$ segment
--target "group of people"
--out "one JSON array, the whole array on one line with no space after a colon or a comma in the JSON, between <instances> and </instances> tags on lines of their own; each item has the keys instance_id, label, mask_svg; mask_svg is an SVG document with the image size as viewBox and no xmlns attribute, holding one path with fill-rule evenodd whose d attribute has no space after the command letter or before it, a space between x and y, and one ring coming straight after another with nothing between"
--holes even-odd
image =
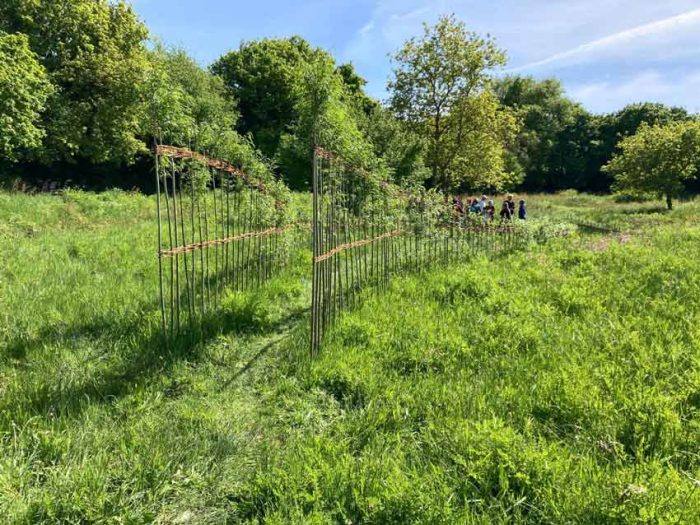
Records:
<instances>
[{"instance_id":1,"label":"group of people","mask_svg":"<svg viewBox=\"0 0 700 525\"><path fill-rule=\"evenodd\" d=\"M469 213L481 216L486 220L491 221L494 219L496 212L494 201L483 195L480 199L474 198L468 198L465 204L460 196L454 197L453 202L454 208L456 212L462 215ZM509 194L503 202L500 212L500 216L501 220L512 220L516 217L523 221L527 219L527 213L525 200L520 199L516 215L516 205L513 195Z\"/></svg>"}]
</instances>

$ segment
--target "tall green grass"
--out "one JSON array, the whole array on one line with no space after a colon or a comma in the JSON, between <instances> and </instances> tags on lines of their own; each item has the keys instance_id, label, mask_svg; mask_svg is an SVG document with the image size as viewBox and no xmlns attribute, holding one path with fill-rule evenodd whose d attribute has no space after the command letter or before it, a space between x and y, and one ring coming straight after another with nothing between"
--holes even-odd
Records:
<instances>
[{"instance_id":1,"label":"tall green grass","mask_svg":"<svg viewBox=\"0 0 700 525\"><path fill-rule=\"evenodd\" d=\"M576 195L528 197L532 217L557 225L573 215L597 223L614 224L624 235L586 229L502 259L477 257L455 267L394 280L387 295L368 296L362 307L345 315L329 335L318 361L304 360L308 349L309 253L303 253L287 271L256 292L227 295L224 310L211 320L206 339L165 348L159 338L154 201L138 194L70 192L61 196L0 195L0 523L192 523L697 523L700 512L700 228L697 202L685 203L669 214L649 204L615 204L611 199Z\"/></svg>"}]
</instances>

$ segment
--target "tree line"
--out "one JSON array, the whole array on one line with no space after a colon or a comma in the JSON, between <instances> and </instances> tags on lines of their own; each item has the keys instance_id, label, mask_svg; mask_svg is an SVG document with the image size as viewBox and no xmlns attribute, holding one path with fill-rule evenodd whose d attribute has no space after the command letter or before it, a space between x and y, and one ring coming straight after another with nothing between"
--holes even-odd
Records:
<instances>
[{"instance_id":1,"label":"tree line","mask_svg":"<svg viewBox=\"0 0 700 525\"><path fill-rule=\"evenodd\" d=\"M350 64L341 64L328 52L299 37L245 41L204 69L184 51L156 43L128 3L103 0L5 0L0 7L0 171L4 177L77 177L87 184L101 177L107 185L148 187L151 179L149 149L156 140L181 144L224 157L267 180L281 180L295 189L309 188L312 146L320 144L367 168L380 171L403 185L423 184L452 192L521 190L552 191L570 188L593 192L621 191L672 196L696 189L698 117L681 108L651 103L632 104L613 114L595 115L567 97L559 80L499 75L499 69L506 64L506 55L493 39L471 32L453 16L445 16L393 53L387 100L380 103L365 92L366 82ZM675 152L664 164L650 152L656 143L657 152Z\"/></svg>"}]
</instances>

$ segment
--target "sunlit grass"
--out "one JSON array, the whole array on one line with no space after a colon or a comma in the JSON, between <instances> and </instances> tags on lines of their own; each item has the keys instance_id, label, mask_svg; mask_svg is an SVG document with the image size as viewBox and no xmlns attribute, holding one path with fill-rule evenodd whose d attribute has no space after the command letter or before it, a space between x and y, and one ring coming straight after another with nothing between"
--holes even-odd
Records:
<instances>
[{"instance_id":1,"label":"sunlit grass","mask_svg":"<svg viewBox=\"0 0 700 525\"><path fill-rule=\"evenodd\" d=\"M154 201L138 194L72 192L62 196L0 195L0 523L694 523L700 511L700 416L700 230L698 201L681 203L670 213L653 203L616 203L610 198L572 194L527 197L532 220L555 225L564 221L608 227L597 230L581 226L568 235L500 259L477 257L456 266L394 280L387 295L369 296L358 310L345 314L327 337L320 359L308 363L309 253L302 253L287 271L256 292L228 295L204 340L164 347L159 338Z\"/></svg>"}]
</instances>

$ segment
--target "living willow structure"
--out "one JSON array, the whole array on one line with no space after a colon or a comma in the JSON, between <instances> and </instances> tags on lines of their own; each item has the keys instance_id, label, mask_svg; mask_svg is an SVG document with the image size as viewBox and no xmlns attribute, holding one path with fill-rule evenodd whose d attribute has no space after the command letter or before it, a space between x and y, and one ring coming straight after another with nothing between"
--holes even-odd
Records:
<instances>
[{"instance_id":1,"label":"living willow structure","mask_svg":"<svg viewBox=\"0 0 700 525\"><path fill-rule=\"evenodd\" d=\"M157 210L160 295L163 334L171 339L185 333L198 333L203 320L220 309L225 289L244 290L261 285L285 266L298 236L297 226L288 212L289 192L278 184L270 184L250 176L236 166L188 149L158 144L155 149L157 192Z\"/></svg>"},{"instance_id":2,"label":"living willow structure","mask_svg":"<svg viewBox=\"0 0 700 525\"><path fill-rule=\"evenodd\" d=\"M156 167L159 272L162 332L166 339L201 333L203 324L222 310L222 300L228 290L240 291L254 289L285 269L292 255L312 248L311 276L310 335L312 357L319 352L325 334L342 312L358 306L367 294L386 290L395 274L419 272L466 259L476 252L493 255L521 248L528 238L525 227L510 221L486 221L481 217L458 212L444 194L423 188L400 188L379 174L353 165L330 151L316 147L313 158L313 200L310 223L298 220L289 210L290 192L281 182L256 179L230 163L181 147L157 145L155 149Z\"/></svg>"},{"instance_id":3,"label":"living willow structure","mask_svg":"<svg viewBox=\"0 0 700 525\"><path fill-rule=\"evenodd\" d=\"M334 323L339 312L357 305L366 291L385 290L392 277L398 273L421 272L436 266L464 260L477 251L492 255L511 251L523 246L527 239L525 227L510 220L495 222L457 211L445 194L421 188L407 189L397 187L378 175L352 165L333 153L317 146L314 153L312 234L313 264L311 322L311 354L318 354L325 331Z\"/></svg>"}]
</instances>

